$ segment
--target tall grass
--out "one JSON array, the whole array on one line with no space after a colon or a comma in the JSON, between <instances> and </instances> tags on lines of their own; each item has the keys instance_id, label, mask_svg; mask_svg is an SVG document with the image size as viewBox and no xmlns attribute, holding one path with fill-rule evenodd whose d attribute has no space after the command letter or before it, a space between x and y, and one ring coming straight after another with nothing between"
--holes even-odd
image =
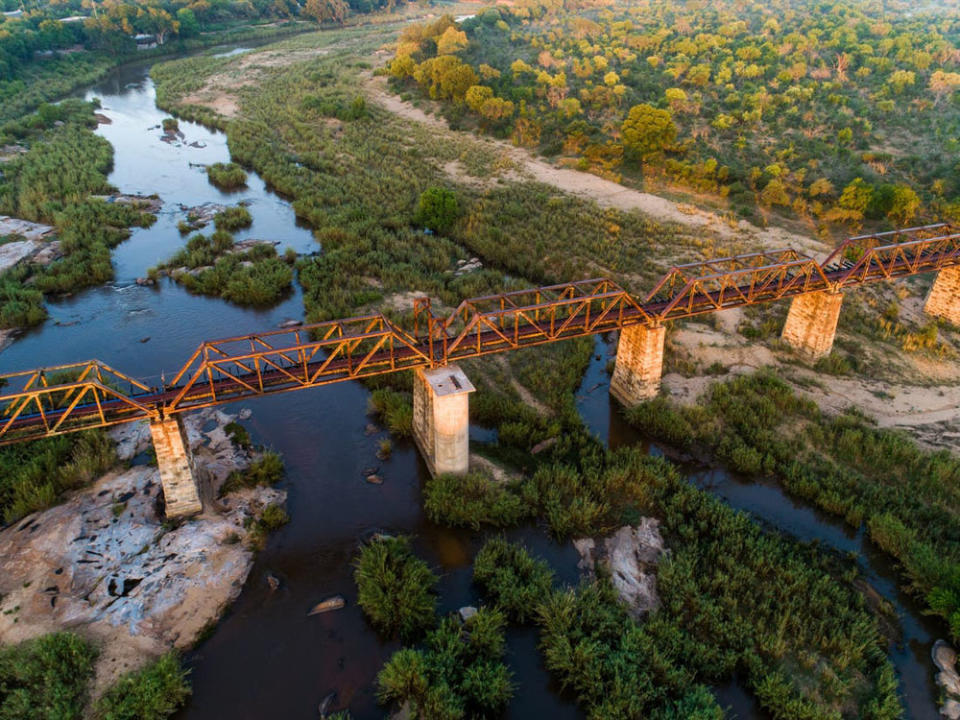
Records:
<instances>
[{"instance_id":1,"label":"tall grass","mask_svg":"<svg viewBox=\"0 0 960 720\"><path fill-rule=\"evenodd\" d=\"M82 719L87 697L87 684L92 679L97 652L95 648L75 634L63 632L50 634L15 645L0 648L0 720L24 720L28 718L55 718L59 720L78 720Z\"/></svg>"},{"instance_id":2,"label":"tall grass","mask_svg":"<svg viewBox=\"0 0 960 720\"><path fill-rule=\"evenodd\" d=\"M510 671L503 661L505 650L505 618L498 610L481 608L462 624L456 616L448 616L441 621L440 626L427 635L423 649L404 648L393 654L377 676L378 696L381 702L409 703L412 716L427 718L494 717L505 708L514 692Z\"/></svg>"},{"instance_id":3,"label":"tall grass","mask_svg":"<svg viewBox=\"0 0 960 720\"><path fill-rule=\"evenodd\" d=\"M411 640L434 625L436 600L434 590L438 577L412 551L409 538L402 537L380 537L364 546L355 562L354 577L358 587L358 603L375 628L386 636L398 635L405 640Z\"/></svg>"},{"instance_id":4,"label":"tall grass","mask_svg":"<svg viewBox=\"0 0 960 720\"><path fill-rule=\"evenodd\" d=\"M95 720L165 720L185 704L191 692L187 671L181 667L179 658L175 652L170 652L140 670L125 674L96 703L94 714Z\"/></svg>"},{"instance_id":5,"label":"tall grass","mask_svg":"<svg viewBox=\"0 0 960 720\"><path fill-rule=\"evenodd\" d=\"M0 510L4 523L9 524L30 513L54 505L65 491L77 488L91 481L116 465L115 445L102 430L93 430L80 433L44 439L0 448Z\"/></svg>"}]
</instances>

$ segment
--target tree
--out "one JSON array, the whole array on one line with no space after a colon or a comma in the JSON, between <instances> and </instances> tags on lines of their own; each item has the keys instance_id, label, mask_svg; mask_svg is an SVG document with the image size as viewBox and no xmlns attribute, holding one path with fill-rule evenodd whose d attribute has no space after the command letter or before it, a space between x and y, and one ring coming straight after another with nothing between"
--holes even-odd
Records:
<instances>
[{"instance_id":1,"label":"tree","mask_svg":"<svg viewBox=\"0 0 960 720\"><path fill-rule=\"evenodd\" d=\"M314 19L318 22L333 22L339 24L343 23L350 8L344 0L307 0L303 10L303 14Z\"/></svg>"},{"instance_id":2,"label":"tree","mask_svg":"<svg viewBox=\"0 0 960 720\"><path fill-rule=\"evenodd\" d=\"M861 178L856 178L844 188L838 201L837 205L842 209L858 213L862 216L866 211L871 201L873 194L873 187Z\"/></svg>"},{"instance_id":3,"label":"tree","mask_svg":"<svg viewBox=\"0 0 960 720\"><path fill-rule=\"evenodd\" d=\"M887 214L891 221L902 226L908 224L914 217L920 206L920 200L916 192L907 186L901 185L896 185L893 191L891 205L890 209Z\"/></svg>"},{"instance_id":4,"label":"tree","mask_svg":"<svg viewBox=\"0 0 960 720\"><path fill-rule=\"evenodd\" d=\"M454 54L467 47L468 41L465 32L456 30L456 27L448 27L436 40L438 55L447 55Z\"/></svg>"},{"instance_id":5,"label":"tree","mask_svg":"<svg viewBox=\"0 0 960 720\"><path fill-rule=\"evenodd\" d=\"M458 214L458 206L456 195L450 190L438 187L430 187L420 195L417 214L414 221L440 234L447 231L453 224Z\"/></svg>"},{"instance_id":6,"label":"tree","mask_svg":"<svg viewBox=\"0 0 960 720\"><path fill-rule=\"evenodd\" d=\"M180 35L185 38L195 36L199 34L201 29L200 25L193 11L188 8L181 8L176 13L177 19L180 25Z\"/></svg>"},{"instance_id":7,"label":"tree","mask_svg":"<svg viewBox=\"0 0 960 720\"><path fill-rule=\"evenodd\" d=\"M465 95L466 104L474 111L479 111L485 102L494 96L492 88L480 85L474 85L469 88Z\"/></svg>"},{"instance_id":8,"label":"tree","mask_svg":"<svg viewBox=\"0 0 960 720\"><path fill-rule=\"evenodd\" d=\"M935 94L937 104L945 97L960 89L960 73L948 72L937 70L932 73L929 82L929 88Z\"/></svg>"},{"instance_id":9,"label":"tree","mask_svg":"<svg viewBox=\"0 0 960 720\"><path fill-rule=\"evenodd\" d=\"M638 154L642 160L661 151L676 140L677 130L669 111L655 108L648 104L640 104L631 108L621 128L624 146L629 150Z\"/></svg>"}]
</instances>

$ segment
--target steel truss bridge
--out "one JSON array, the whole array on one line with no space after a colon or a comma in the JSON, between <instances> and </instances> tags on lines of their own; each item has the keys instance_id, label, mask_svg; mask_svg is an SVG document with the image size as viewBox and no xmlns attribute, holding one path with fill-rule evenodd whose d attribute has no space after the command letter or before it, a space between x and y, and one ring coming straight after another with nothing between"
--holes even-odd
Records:
<instances>
[{"instance_id":1,"label":"steel truss bridge","mask_svg":"<svg viewBox=\"0 0 960 720\"><path fill-rule=\"evenodd\" d=\"M465 300L447 317L435 316L426 297L415 304L412 330L402 328L380 313L201 343L168 385L153 388L96 360L0 375L0 445L145 419L155 420L218 404L411 369L434 367L490 354L606 332L640 324L654 325L722 310L779 300L822 291L834 292L879 281L887 281L960 265L960 233L946 223L849 238L821 263L793 249L741 255L672 267L642 300L607 279L592 279Z\"/></svg>"}]
</instances>

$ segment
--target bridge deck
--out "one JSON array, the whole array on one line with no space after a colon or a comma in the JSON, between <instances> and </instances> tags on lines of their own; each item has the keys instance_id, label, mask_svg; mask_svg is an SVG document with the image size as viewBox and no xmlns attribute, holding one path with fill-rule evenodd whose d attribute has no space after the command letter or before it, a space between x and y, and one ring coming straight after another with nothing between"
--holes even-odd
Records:
<instances>
[{"instance_id":1,"label":"bridge deck","mask_svg":"<svg viewBox=\"0 0 960 720\"><path fill-rule=\"evenodd\" d=\"M254 396L278 393L421 367L434 367L460 360L610 331L641 323L652 324L822 291L834 292L875 282L900 278L960 265L960 234L943 224L848 239L821 264L793 250L751 254L673 267L642 302L610 280L596 279L466 300L445 319L434 316L426 300L415 307L413 332L404 331L381 313L202 343L166 388L152 388L97 361L0 375L0 445L73 431L171 415Z\"/></svg>"}]
</instances>

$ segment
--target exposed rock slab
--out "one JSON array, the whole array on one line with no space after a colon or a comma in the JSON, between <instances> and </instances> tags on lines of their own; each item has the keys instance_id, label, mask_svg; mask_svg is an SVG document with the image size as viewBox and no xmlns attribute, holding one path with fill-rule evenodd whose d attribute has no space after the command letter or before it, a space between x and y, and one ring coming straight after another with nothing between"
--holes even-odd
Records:
<instances>
[{"instance_id":1,"label":"exposed rock slab","mask_svg":"<svg viewBox=\"0 0 960 720\"><path fill-rule=\"evenodd\" d=\"M0 215L0 237L12 235L20 236L26 240L37 241L44 240L54 233L55 229L51 226L20 219L4 215Z\"/></svg>"},{"instance_id":2,"label":"exposed rock slab","mask_svg":"<svg viewBox=\"0 0 960 720\"><path fill-rule=\"evenodd\" d=\"M602 566L609 572L611 581L619 596L633 617L639 619L660 606L656 586L656 567L659 561L667 552L659 528L659 521L654 518L643 518L637 526L624 526L608 537L597 540L593 538L580 538L573 541L574 545L581 557L578 567L587 574L595 574L597 566Z\"/></svg>"},{"instance_id":3,"label":"exposed rock slab","mask_svg":"<svg viewBox=\"0 0 960 720\"><path fill-rule=\"evenodd\" d=\"M242 540L247 537L250 517L256 518L268 504L284 502L285 492L269 488L244 489L218 503L206 502L204 514L172 529L164 525L159 499L161 488L156 467L136 466L124 471L111 472L58 506L39 512L0 532L0 609L10 613L0 613L0 643L12 643L53 631L71 629L101 645L95 689L102 689L118 675L172 648L188 648L207 625L216 620L241 591L253 562L253 552ZM189 417L187 424L196 466L211 489L219 486L231 471L244 467L251 458L220 438L223 425L235 417L212 410ZM132 425L113 432L121 459L133 458L148 447L149 434L143 425Z\"/></svg>"}]
</instances>

